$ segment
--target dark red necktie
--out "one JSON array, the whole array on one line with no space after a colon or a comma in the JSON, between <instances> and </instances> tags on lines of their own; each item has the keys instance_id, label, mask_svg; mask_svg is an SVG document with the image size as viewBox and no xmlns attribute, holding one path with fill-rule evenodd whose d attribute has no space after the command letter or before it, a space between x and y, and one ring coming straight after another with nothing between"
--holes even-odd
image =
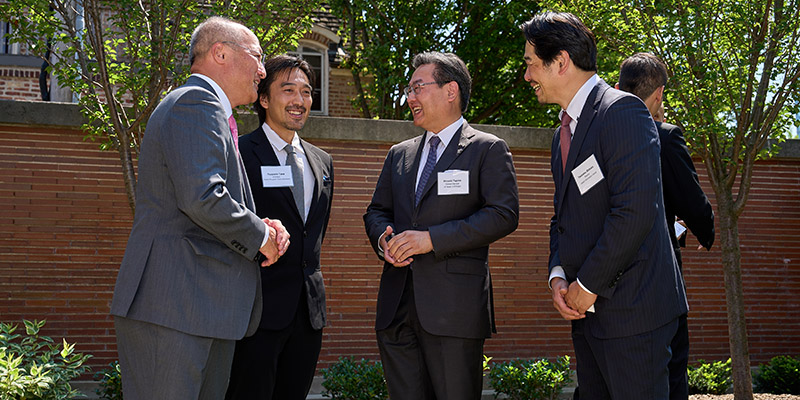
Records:
<instances>
[{"instance_id":1,"label":"dark red necktie","mask_svg":"<svg viewBox=\"0 0 800 400\"><path fill-rule=\"evenodd\" d=\"M562 171L566 170L565 169L566 163L569 151L571 140L571 133L570 126L571 118L566 111L562 113L561 121L560 134L561 157L562 161Z\"/></svg>"}]
</instances>

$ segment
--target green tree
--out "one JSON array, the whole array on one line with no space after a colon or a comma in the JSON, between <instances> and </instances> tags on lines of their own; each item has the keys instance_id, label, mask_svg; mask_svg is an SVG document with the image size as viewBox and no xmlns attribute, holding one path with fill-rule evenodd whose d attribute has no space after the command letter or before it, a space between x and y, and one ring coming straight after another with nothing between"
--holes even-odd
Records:
<instances>
[{"instance_id":1,"label":"green tree","mask_svg":"<svg viewBox=\"0 0 800 400\"><path fill-rule=\"evenodd\" d=\"M89 140L102 140L101 149L115 149L119 154L129 204L134 213L136 178L134 164L147 120L162 96L173 88L183 83L188 76L188 54L189 38L194 27L209 15L219 15L238 20L253 29L267 54L277 54L293 48L298 38L311 27L310 12L319 7L319 0L271 0L267 1L221 0L16 0L0 4L0 20L11 22L12 28L11 41L24 44L29 52L50 62L49 71L63 85L79 96L79 104L87 122L83 127Z\"/></svg>"},{"instance_id":2,"label":"green tree","mask_svg":"<svg viewBox=\"0 0 800 400\"><path fill-rule=\"evenodd\" d=\"M671 75L667 91L667 119L683 128L690 147L702 159L716 196L718 222L726 296L735 399L753 399L743 297L738 222L748 200L754 163L760 158L772 156L788 131L797 112L800 66L798 55L800 36L800 5L797 0L736 1L716 0L643 0L611 1L573 0L564 2L545 0L546 6L572 12L580 17L595 33L606 48L617 54L601 53L599 57L625 57L637 51L651 51L667 63Z\"/></svg>"},{"instance_id":3,"label":"green tree","mask_svg":"<svg viewBox=\"0 0 800 400\"><path fill-rule=\"evenodd\" d=\"M473 84L470 105L465 116L470 122L515 125L556 126L556 110L549 106L540 105L523 81L524 63L521 56L524 40L517 26L538 10L538 2L531 0L422 0L403 1L389 0L331 0L330 5L334 14L342 16L343 22L339 34L344 40L344 47L348 55L343 65L351 70L358 95L355 104L365 118L404 119L410 116L401 91L412 72L411 62L414 55L424 51L455 52L465 61L473 78Z\"/></svg>"}]
</instances>

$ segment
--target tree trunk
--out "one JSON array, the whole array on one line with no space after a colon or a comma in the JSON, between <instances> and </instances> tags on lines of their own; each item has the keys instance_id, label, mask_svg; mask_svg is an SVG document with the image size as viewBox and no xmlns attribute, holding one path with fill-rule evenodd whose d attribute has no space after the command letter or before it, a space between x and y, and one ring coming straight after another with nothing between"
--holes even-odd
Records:
<instances>
[{"instance_id":1,"label":"tree trunk","mask_svg":"<svg viewBox=\"0 0 800 400\"><path fill-rule=\"evenodd\" d=\"M129 147L125 147L121 143L118 150L121 163L127 198L133 215L135 215L135 190L137 181L132 158L132 153Z\"/></svg>"},{"instance_id":2,"label":"tree trunk","mask_svg":"<svg viewBox=\"0 0 800 400\"><path fill-rule=\"evenodd\" d=\"M732 363L732 372L734 395L734 400L753 400L752 378L750 368L750 360L746 326L741 269L741 254L739 245L738 226L738 218L733 209L733 202L730 196L722 196L717 192L719 222L722 260L724 275L729 335L729 344Z\"/></svg>"}]
</instances>

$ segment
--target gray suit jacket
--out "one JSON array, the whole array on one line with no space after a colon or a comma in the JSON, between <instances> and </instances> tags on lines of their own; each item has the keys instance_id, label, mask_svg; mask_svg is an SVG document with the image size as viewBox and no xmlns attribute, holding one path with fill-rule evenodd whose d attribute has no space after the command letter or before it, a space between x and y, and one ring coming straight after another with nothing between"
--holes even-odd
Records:
<instances>
[{"instance_id":1,"label":"gray suit jacket","mask_svg":"<svg viewBox=\"0 0 800 400\"><path fill-rule=\"evenodd\" d=\"M580 116L571 144L564 174L561 168L560 141L557 129L554 136L551 152L551 168L555 183L554 216L551 221L549 269L559 264L563 267L569 282L580 279L581 283L598 296L595 305L596 313L587 313L586 325L597 338L608 338L629 336L652 330L665 324L688 310L684 288L672 248L666 223L662 190L658 134L647 109L637 97L611 88L600 80L590 93ZM591 157L596 159L604 178L582 195L570 171Z\"/></svg>"},{"instance_id":2,"label":"gray suit jacket","mask_svg":"<svg viewBox=\"0 0 800 400\"><path fill-rule=\"evenodd\" d=\"M211 87L200 78L191 77L186 84L173 91L157 106L148 123L139 158L136 211L132 229L118 276L111 309L113 315L160 325L194 335L235 340L255 331L261 312L260 274L255 260L266 231L265 225L254 212L253 200L243 167L238 157L222 104Z\"/></svg>"},{"instance_id":3,"label":"gray suit jacket","mask_svg":"<svg viewBox=\"0 0 800 400\"><path fill-rule=\"evenodd\" d=\"M515 171L510 151L505 142L493 135L476 130L465 123L452 139L437 163L418 206L414 205L416 178L421 160L424 134L393 146L388 153L371 202L364 217L366 231L371 243L378 254L377 241L388 224L398 233L408 230L428 230L435 251L413 257L413 283L417 312L421 325L431 334L467 338L484 338L490 336L494 327L491 285L488 262L489 245L514 231L518 225L519 205ZM398 268L384 262L377 304L376 330L385 329L395 316L404 288L408 268ZM438 195L437 173L447 170L469 170L469 193L464 195Z\"/></svg>"}]
</instances>

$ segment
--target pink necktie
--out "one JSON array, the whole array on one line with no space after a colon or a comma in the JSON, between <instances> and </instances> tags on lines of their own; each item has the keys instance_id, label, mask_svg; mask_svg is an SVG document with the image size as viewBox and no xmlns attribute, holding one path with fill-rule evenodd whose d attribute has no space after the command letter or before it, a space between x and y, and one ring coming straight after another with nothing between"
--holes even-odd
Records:
<instances>
[{"instance_id":1,"label":"pink necktie","mask_svg":"<svg viewBox=\"0 0 800 400\"><path fill-rule=\"evenodd\" d=\"M561 157L562 161L562 171L566 170L565 169L566 163L569 151L571 140L571 135L570 126L571 118L566 111L562 113L561 121L560 134Z\"/></svg>"},{"instance_id":2,"label":"pink necktie","mask_svg":"<svg viewBox=\"0 0 800 400\"><path fill-rule=\"evenodd\" d=\"M236 149L236 150L238 154L238 128L235 119L233 115L231 115L228 119L228 120L230 127L231 132Z\"/></svg>"}]
</instances>

